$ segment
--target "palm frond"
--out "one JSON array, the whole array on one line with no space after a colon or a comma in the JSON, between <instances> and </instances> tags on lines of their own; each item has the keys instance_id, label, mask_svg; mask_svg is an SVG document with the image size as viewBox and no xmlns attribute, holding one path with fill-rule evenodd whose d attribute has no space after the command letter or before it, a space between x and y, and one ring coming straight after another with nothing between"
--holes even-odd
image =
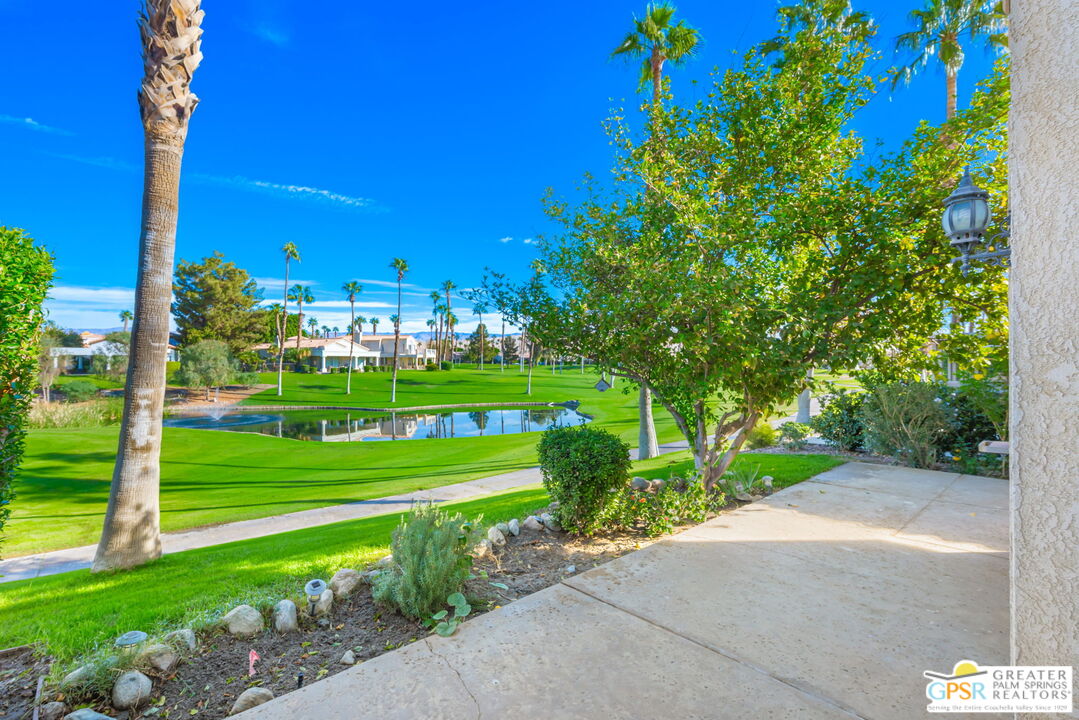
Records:
<instances>
[{"instance_id":1,"label":"palm frond","mask_svg":"<svg viewBox=\"0 0 1079 720\"><path fill-rule=\"evenodd\" d=\"M685 59L694 55L700 43L699 31L687 25L683 22L679 22L676 26L672 27L667 33L668 47L667 56L673 63L679 64Z\"/></svg>"},{"instance_id":2,"label":"palm frond","mask_svg":"<svg viewBox=\"0 0 1079 720\"><path fill-rule=\"evenodd\" d=\"M634 32L630 32L623 41L611 54L613 56L627 54L634 56L640 55L644 51L644 47L641 42L640 35Z\"/></svg>"}]
</instances>

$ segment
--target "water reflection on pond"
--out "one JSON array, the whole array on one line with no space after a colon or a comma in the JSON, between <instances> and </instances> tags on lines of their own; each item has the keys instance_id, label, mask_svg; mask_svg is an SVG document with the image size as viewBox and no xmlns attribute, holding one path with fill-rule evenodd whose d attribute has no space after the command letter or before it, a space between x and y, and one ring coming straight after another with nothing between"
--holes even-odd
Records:
<instances>
[{"instance_id":1,"label":"water reflection on pond","mask_svg":"<svg viewBox=\"0 0 1079 720\"><path fill-rule=\"evenodd\" d=\"M590 418L567 406L465 410L453 412L390 413L386 414L346 411L306 410L267 412L220 408L203 415L188 414L164 419L163 424L169 427L255 433L307 441L342 442L472 437L540 431L555 425L577 425L589 422Z\"/></svg>"}]
</instances>

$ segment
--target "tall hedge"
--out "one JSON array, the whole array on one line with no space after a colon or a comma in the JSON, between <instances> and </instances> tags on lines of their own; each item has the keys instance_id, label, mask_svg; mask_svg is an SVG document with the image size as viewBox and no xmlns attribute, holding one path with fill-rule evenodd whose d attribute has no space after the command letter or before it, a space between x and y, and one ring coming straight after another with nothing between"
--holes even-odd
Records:
<instances>
[{"instance_id":1,"label":"tall hedge","mask_svg":"<svg viewBox=\"0 0 1079 720\"><path fill-rule=\"evenodd\" d=\"M26 415L36 389L41 328L43 321L42 304L51 285L54 271L51 254L37 245L20 229L0 226L0 534L10 514L10 504L13 498L12 484L15 471L22 459Z\"/></svg>"}]
</instances>

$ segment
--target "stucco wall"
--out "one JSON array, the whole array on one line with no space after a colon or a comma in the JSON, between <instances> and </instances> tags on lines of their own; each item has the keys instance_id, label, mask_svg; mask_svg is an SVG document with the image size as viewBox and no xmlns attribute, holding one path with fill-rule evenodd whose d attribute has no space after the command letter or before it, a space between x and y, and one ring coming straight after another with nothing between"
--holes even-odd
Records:
<instances>
[{"instance_id":1,"label":"stucco wall","mask_svg":"<svg viewBox=\"0 0 1079 720\"><path fill-rule=\"evenodd\" d=\"M1013 662L1030 665L1079 665L1079 0L1013 0L1010 30L1013 100L1010 119L1010 188L1012 207L1012 262L1010 296L1011 331L1012 621Z\"/></svg>"}]
</instances>

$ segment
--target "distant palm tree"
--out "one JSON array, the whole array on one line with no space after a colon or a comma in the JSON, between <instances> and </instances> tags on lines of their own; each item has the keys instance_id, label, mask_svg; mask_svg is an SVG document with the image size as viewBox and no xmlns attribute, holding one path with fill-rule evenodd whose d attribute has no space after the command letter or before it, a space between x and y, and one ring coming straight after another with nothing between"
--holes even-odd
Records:
<instances>
[{"instance_id":1,"label":"distant palm tree","mask_svg":"<svg viewBox=\"0 0 1079 720\"><path fill-rule=\"evenodd\" d=\"M428 346L432 345L432 338L437 343L437 337L435 334L436 322L432 317L426 321L427 328L428 326L429 336L434 336L429 338ZM425 353L425 363L426 361L426 351Z\"/></svg>"},{"instance_id":2,"label":"distant palm tree","mask_svg":"<svg viewBox=\"0 0 1079 720\"><path fill-rule=\"evenodd\" d=\"M441 319L440 314L440 307L441 293L436 290L432 290L429 295L430 299L432 300L433 306L432 315L439 320L439 328L435 331L434 346L436 350L436 361L440 361L441 357L439 343L439 337L441 328L440 323Z\"/></svg>"},{"instance_id":3,"label":"distant palm tree","mask_svg":"<svg viewBox=\"0 0 1079 720\"><path fill-rule=\"evenodd\" d=\"M377 317L373 317L368 320L372 326L372 333L377 335L377 327L380 321Z\"/></svg>"},{"instance_id":4,"label":"distant palm tree","mask_svg":"<svg viewBox=\"0 0 1079 720\"><path fill-rule=\"evenodd\" d=\"M119 317L123 323L123 332L127 332L129 323L134 317L131 311L127 310L123 310L119 313Z\"/></svg>"},{"instance_id":5,"label":"distant palm tree","mask_svg":"<svg viewBox=\"0 0 1079 720\"><path fill-rule=\"evenodd\" d=\"M355 310L355 303L357 295L362 292L363 288L361 284L355 281L349 281L342 286L342 290L350 304L351 316L351 322L349 327L350 335L349 357L348 374L346 382L346 395L350 394L351 390L351 375L353 363L353 347L355 340L354 331L357 321ZM362 317L360 321L362 324Z\"/></svg>"},{"instance_id":6,"label":"distant palm tree","mask_svg":"<svg viewBox=\"0 0 1079 720\"><path fill-rule=\"evenodd\" d=\"M145 0L138 18L144 71L138 101L144 133L144 181L133 330L124 394L124 405L117 452L102 533L91 572L130 568L161 556L159 500L161 431L169 334L170 308L182 157L190 118L199 100L190 88L191 77L201 61L202 12L199 0Z\"/></svg>"},{"instance_id":7,"label":"distant palm tree","mask_svg":"<svg viewBox=\"0 0 1079 720\"><path fill-rule=\"evenodd\" d=\"M280 319L280 324L278 336L278 367L277 396L283 395L283 363L285 339L287 334L288 318L287 308L290 291L288 284L289 274L289 261L294 258L297 262L301 261L299 252L295 244L288 241L281 249L285 257L284 297ZM298 319L302 322L302 316ZM302 328L302 323L299 327Z\"/></svg>"},{"instance_id":8,"label":"distant palm tree","mask_svg":"<svg viewBox=\"0 0 1079 720\"><path fill-rule=\"evenodd\" d=\"M453 330L456 318L452 313L451 292L458 286L451 280L447 280L442 283L441 288L445 296L446 301L445 305L447 337L449 343L447 360L452 364L453 360L453 354L456 343L456 338Z\"/></svg>"},{"instance_id":9,"label":"distant palm tree","mask_svg":"<svg viewBox=\"0 0 1079 720\"><path fill-rule=\"evenodd\" d=\"M329 338L330 336L331 328L325 325L321 326L322 334L322 338Z\"/></svg>"},{"instance_id":10,"label":"distant palm tree","mask_svg":"<svg viewBox=\"0 0 1079 720\"><path fill-rule=\"evenodd\" d=\"M393 374L391 386L391 402L394 402L396 398L396 385L398 369L398 364L400 329L400 318L402 299L402 282L409 268L407 263L404 259L398 258L394 258L390 264L390 268L396 271L397 293L397 313L392 319L394 326L394 339Z\"/></svg>"},{"instance_id":11,"label":"distant palm tree","mask_svg":"<svg viewBox=\"0 0 1079 720\"><path fill-rule=\"evenodd\" d=\"M304 286L297 284L290 289L286 297L296 302L298 307L298 330L296 340L296 349L299 350L300 346L304 318L304 314L302 310L304 304L309 304L315 301L309 287Z\"/></svg>"},{"instance_id":12,"label":"distant palm tree","mask_svg":"<svg viewBox=\"0 0 1079 720\"><path fill-rule=\"evenodd\" d=\"M1006 14L992 7L994 3L983 0L928 0L924 9L912 11L909 16L916 29L898 36L895 50L915 53L914 59L894 76L893 89L901 79L909 83L915 73L926 66L932 57L937 56L945 71L946 87L946 118L951 119L956 114L957 96L957 76L966 58L960 40L965 35L972 41L983 35L991 46L1006 47L1007 39L1004 31Z\"/></svg>"},{"instance_id":13,"label":"distant palm tree","mask_svg":"<svg viewBox=\"0 0 1079 720\"><path fill-rule=\"evenodd\" d=\"M312 317L308 319L308 325L310 329L310 333L312 337L317 337L318 322L316 318Z\"/></svg>"},{"instance_id":14,"label":"distant palm tree","mask_svg":"<svg viewBox=\"0 0 1079 720\"><path fill-rule=\"evenodd\" d=\"M473 307L473 313L479 316L479 324L477 328L479 335L479 370L483 370L486 347L485 338L486 340L486 328L483 322L483 315L487 310L486 305L482 302L474 302Z\"/></svg>"},{"instance_id":15,"label":"distant palm tree","mask_svg":"<svg viewBox=\"0 0 1079 720\"><path fill-rule=\"evenodd\" d=\"M613 56L624 55L631 57L643 57L639 86L642 90L651 82L653 108L658 109L661 103L663 66L667 61L679 66L695 53L700 40L698 31L681 21L673 25L674 6L667 3L654 3L647 6L644 18L634 20L635 27L612 53Z\"/></svg>"}]
</instances>

